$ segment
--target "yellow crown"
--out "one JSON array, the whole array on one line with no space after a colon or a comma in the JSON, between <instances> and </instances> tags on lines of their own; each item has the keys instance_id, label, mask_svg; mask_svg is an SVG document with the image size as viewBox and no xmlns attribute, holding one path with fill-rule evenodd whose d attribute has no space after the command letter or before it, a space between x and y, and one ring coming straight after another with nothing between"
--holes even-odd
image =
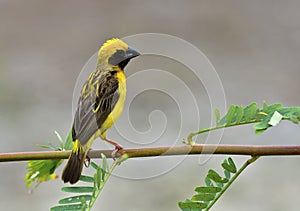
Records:
<instances>
[{"instance_id":1,"label":"yellow crown","mask_svg":"<svg viewBox=\"0 0 300 211\"><path fill-rule=\"evenodd\" d=\"M117 41L119 41L119 39L117 38L113 38L108 40L101 46L100 51L102 50L111 44Z\"/></svg>"}]
</instances>

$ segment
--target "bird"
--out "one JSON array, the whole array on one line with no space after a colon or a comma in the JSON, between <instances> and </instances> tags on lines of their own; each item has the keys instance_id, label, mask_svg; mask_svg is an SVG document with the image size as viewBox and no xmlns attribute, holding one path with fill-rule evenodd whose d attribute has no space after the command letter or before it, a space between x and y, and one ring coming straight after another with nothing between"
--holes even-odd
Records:
<instances>
[{"instance_id":1,"label":"bird","mask_svg":"<svg viewBox=\"0 0 300 211\"><path fill-rule=\"evenodd\" d=\"M72 127L72 149L67 163L62 174L62 180L66 183L75 184L80 178L83 166L87 158L89 161L87 154L94 140L99 137L103 140L115 146L115 151L117 151L123 148L117 143L106 138L106 131L115 123L122 113L126 96L126 77L123 70L130 60L140 55L138 51L132 48L119 38L113 38L106 41L99 49L96 70L90 74L88 78L82 87L75 114Z\"/></svg>"}]
</instances>

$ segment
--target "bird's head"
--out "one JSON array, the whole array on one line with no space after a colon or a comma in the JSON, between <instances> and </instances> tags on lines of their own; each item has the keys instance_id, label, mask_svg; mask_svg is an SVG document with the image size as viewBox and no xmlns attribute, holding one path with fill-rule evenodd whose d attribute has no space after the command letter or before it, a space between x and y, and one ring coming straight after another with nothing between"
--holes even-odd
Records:
<instances>
[{"instance_id":1,"label":"bird's head","mask_svg":"<svg viewBox=\"0 0 300 211\"><path fill-rule=\"evenodd\" d=\"M114 67L118 67L123 70L130 60L131 59L140 55L140 53L130 47L124 42L121 40L117 38L112 38L114 39L107 40L101 47L98 53L98 66L107 67L111 67L115 69Z\"/></svg>"}]
</instances>

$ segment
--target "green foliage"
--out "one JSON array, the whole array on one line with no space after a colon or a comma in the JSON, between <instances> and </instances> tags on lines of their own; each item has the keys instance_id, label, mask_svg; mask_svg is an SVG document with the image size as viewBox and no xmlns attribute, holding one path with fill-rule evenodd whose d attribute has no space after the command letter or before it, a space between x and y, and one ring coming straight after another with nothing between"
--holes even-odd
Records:
<instances>
[{"instance_id":1,"label":"green foliage","mask_svg":"<svg viewBox=\"0 0 300 211\"><path fill-rule=\"evenodd\" d=\"M296 124L299 124L300 118L300 107L284 107L280 104L274 104L268 106L264 101L262 110L257 107L257 103L253 103L245 107L235 105L231 105L226 115L222 119L216 114L216 123L217 127L221 127L236 126L243 124L258 123L254 125L255 132L258 134L263 132L269 128L277 125L282 120L288 120ZM218 111L214 113L219 113L219 111Z\"/></svg>"},{"instance_id":2,"label":"green foliage","mask_svg":"<svg viewBox=\"0 0 300 211\"><path fill-rule=\"evenodd\" d=\"M36 160L28 161L27 170L28 171L24 179L25 182L26 180L26 185L28 188L32 186L32 184L36 183L36 185L32 188L35 189L40 183L58 178L58 175L53 172L60 166L63 161L64 160L58 159L60 160ZM48 145L38 145L39 147L44 148L50 149L55 151L59 151L71 149L72 139L71 133L69 133L67 138L65 144L59 133L55 131L55 134L60 144L60 146L58 147L54 145L50 142L48 142Z\"/></svg>"},{"instance_id":3,"label":"green foliage","mask_svg":"<svg viewBox=\"0 0 300 211\"><path fill-rule=\"evenodd\" d=\"M81 211L90 211L93 206L96 200L104 187L110 176L114 168L122 162L128 158L128 156L124 155L113 163L111 167L109 167L108 162L104 154L101 154L102 160L102 166L98 165L91 161L91 166L95 171L93 177L84 175L81 175L80 180L89 184L85 186L71 186L63 187L61 190L64 192L79 194L80 195L75 195L59 200L59 205L51 208L50 211L64 211L68 210Z\"/></svg>"},{"instance_id":4,"label":"green foliage","mask_svg":"<svg viewBox=\"0 0 300 211\"><path fill-rule=\"evenodd\" d=\"M264 108L260 110L261 113L266 114L267 114L265 118L259 123L255 125L254 126L254 130L255 128L257 134L259 134L263 132L267 129L271 127L275 126L283 120L287 120L292 122L296 124L299 124L300 118L300 107L282 107L281 104L275 104L268 106L264 103L263 107Z\"/></svg>"},{"instance_id":5,"label":"green foliage","mask_svg":"<svg viewBox=\"0 0 300 211\"><path fill-rule=\"evenodd\" d=\"M268 105L264 101L262 109L257 107L257 103L252 103L245 107L237 105L231 105L228 110L224 117L220 118L220 111L217 109L214 110L216 122L216 126L214 127L203 129L196 132L191 133L188 137L188 143L192 145L194 144L194 141L192 140L193 136L218 129L229 127L255 123L254 128L256 134L260 134L268 129L277 125L283 120L287 120L293 122L291 123L299 124L300 118L300 107L284 107L280 104L276 104Z\"/></svg>"},{"instance_id":6,"label":"green foliage","mask_svg":"<svg viewBox=\"0 0 300 211\"><path fill-rule=\"evenodd\" d=\"M192 133L188 136L188 143L192 145L195 142L192 140L193 136L203 133L223 128L248 124L254 124L255 133L260 134L270 128L278 125L283 120L291 121L292 123L299 124L300 118L300 107L284 107L280 104L267 105L264 101L262 108L258 108L257 103L252 103L246 107L235 105L231 105L224 117L220 118L220 111L215 108L216 127L208 128ZM199 193L184 202L179 202L179 207L184 211L209 210L213 205L232 183L236 178L246 167L246 166L255 161L259 157L253 157L244 164L241 169L237 172L236 166L231 158L226 159L222 164L222 168L224 169L224 177L212 169L208 171L205 181L206 187L198 187L194 190ZM215 189L206 189L209 187Z\"/></svg>"},{"instance_id":7,"label":"green foliage","mask_svg":"<svg viewBox=\"0 0 300 211\"><path fill-rule=\"evenodd\" d=\"M183 202L179 202L178 204L182 211L194 211L209 210L212 205L216 202L233 181L236 178L232 176L237 173L236 165L230 156L229 158L224 160L221 166L224 170L225 177L222 176L214 170L210 169L205 179L206 186L195 187L196 194L191 197L191 199L187 199Z\"/></svg>"},{"instance_id":8,"label":"green foliage","mask_svg":"<svg viewBox=\"0 0 300 211\"><path fill-rule=\"evenodd\" d=\"M79 180L83 182L89 183L89 185L83 186L68 186L61 189L63 192L74 193L80 193L80 195L71 196L63 199L59 200L59 205L51 208L51 211L75 210L90 210L94 202L98 196L108 178L107 176L109 173L108 165L106 157L102 154L102 167L91 161L91 166L96 170L93 177L82 175Z\"/></svg>"},{"instance_id":9,"label":"green foliage","mask_svg":"<svg viewBox=\"0 0 300 211\"><path fill-rule=\"evenodd\" d=\"M73 139L72 138L72 132L70 131L67 136L65 143L63 145L63 149L66 150L71 150L72 148Z\"/></svg>"},{"instance_id":10,"label":"green foliage","mask_svg":"<svg viewBox=\"0 0 300 211\"><path fill-rule=\"evenodd\" d=\"M24 179L25 182L26 180L26 186L29 188L32 184L36 182L36 184L33 189L37 187L40 183L51 180L55 179L58 177L54 172L57 167L62 163L62 160L35 160L31 161L28 161L27 171L28 171Z\"/></svg>"}]
</instances>

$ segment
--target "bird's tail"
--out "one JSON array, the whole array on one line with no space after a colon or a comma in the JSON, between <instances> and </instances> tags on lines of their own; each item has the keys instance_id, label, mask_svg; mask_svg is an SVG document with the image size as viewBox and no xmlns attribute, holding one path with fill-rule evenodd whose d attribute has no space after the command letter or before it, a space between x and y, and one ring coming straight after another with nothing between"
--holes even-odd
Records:
<instances>
[{"instance_id":1,"label":"bird's tail","mask_svg":"<svg viewBox=\"0 0 300 211\"><path fill-rule=\"evenodd\" d=\"M65 183L70 182L70 184L72 184L76 183L79 179L80 178L84 162L86 155L86 153L83 148L80 144L78 140L77 140L73 142L73 146L72 151L69 157L67 164L63 170L62 179Z\"/></svg>"}]
</instances>

